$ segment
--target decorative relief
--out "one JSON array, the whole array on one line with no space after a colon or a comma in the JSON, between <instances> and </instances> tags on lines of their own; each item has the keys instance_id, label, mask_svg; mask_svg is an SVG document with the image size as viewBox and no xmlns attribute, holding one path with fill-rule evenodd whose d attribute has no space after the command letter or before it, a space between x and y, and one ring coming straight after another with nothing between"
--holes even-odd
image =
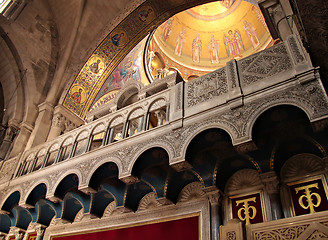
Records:
<instances>
[{"instance_id":1,"label":"decorative relief","mask_svg":"<svg viewBox=\"0 0 328 240\"><path fill-rule=\"evenodd\" d=\"M176 100L176 110L180 110L182 107L182 98L181 94L182 96L181 90L181 86L182 88L181 84L177 84L179 85L176 85L176 97L177 95Z\"/></svg>"},{"instance_id":2,"label":"decorative relief","mask_svg":"<svg viewBox=\"0 0 328 240\"><path fill-rule=\"evenodd\" d=\"M328 239L328 235L327 235L324 233L318 230L316 230L310 235L311 236L307 238L307 240L311 240L322 239Z\"/></svg>"},{"instance_id":3,"label":"decorative relief","mask_svg":"<svg viewBox=\"0 0 328 240\"><path fill-rule=\"evenodd\" d=\"M227 64L227 68L229 72L229 78L231 81L231 88L233 89L237 87L237 82L235 68L235 61L229 61Z\"/></svg>"},{"instance_id":4,"label":"decorative relief","mask_svg":"<svg viewBox=\"0 0 328 240\"><path fill-rule=\"evenodd\" d=\"M183 202L190 201L194 199L198 199L205 196L205 192L202 189L203 187L201 182L192 182L183 188L180 193L178 198L178 202Z\"/></svg>"},{"instance_id":5,"label":"decorative relief","mask_svg":"<svg viewBox=\"0 0 328 240\"><path fill-rule=\"evenodd\" d=\"M200 103L205 102L223 94L228 92L227 85L227 79L226 72L225 68L221 68L221 69L194 80L186 84L187 90L187 106L189 107L194 106Z\"/></svg>"},{"instance_id":6,"label":"decorative relief","mask_svg":"<svg viewBox=\"0 0 328 240\"><path fill-rule=\"evenodd\" d=\"M137 108L139 109L135 109L130 115L129 119L131 119L144 115L144 112L142 108Z\"/></svg>"},{"instance_id":7,"label":"decorative relief","mask_svg":"<svg viewBox=\"0 0 328 240\"><path fill-rule=\"evenodd\" d=\"M298 64L299 64L305 61L305 58L301 53L298 47L295 37L291 36L293 37L288 38L288 43L294 55L294 57L297 65Z\"/></svg>"},{"instance_id":8,"label":"decorative relief","mask_svg":"<svg viewBox=\"0 0 328 240\"><path fill-rule=\"evenodd\" d=\"M305 153L301 154L298 154L288 159L281 169L281 176L283 179L288 178L298 177L303 175L304 176L321 170L325 168L325 164L323 160L317 156L313 154Z\"/></svg>"},{"instance_id":9,"label":"decorative relief","mask_svg":"<svg viewBox=\"0 0 328 240\"><path fill-rule=\"evenodd\" d=\"M256 240L267 239L289 239L287 240L297 239L309 226L309 224L305 224L307 225L302 225L298 226L290 227L283 228L265 231L255 233L255 238Z\"/></svg>"},{"instance_id":10,"label":"decorative relief","mask_svg":"<svg viewBox=\"0 0 328 240\"><path fill-rule=\"evenodd\" d=\"M103 214L103 218L105 218L110 216L115 212L116 208L116 202L114 201L112 201L105 209Z\"/></svg>"},{"instance_id":11,"label":"decorative relief","mask_svg":"<svg viewBox=\"0 0 328 240\"><path fill-rule=\"evenodd\" d=\"M4 179L4 180L8 181L13 176L16 166L17 166L18 158L13 158L15 159L5 161L3 164L1 169L0 182Z\"/></svg>"},{"instance_id":12,"label":"decorative relief","mask_svg":"<svg viewBox=\"0 0 328 240\"><path fill-rule=\"evenodd\" d=\"M242 189L247 188L258 186L261 184L261 180L257 171L252 169L242 169L232 175L228 181L226 187L226 192L230 192Z\"/></svg>"},{"instance_id":13,"label":"decorative relief","mask_svg":"<svg viewBox=\"0 0 328 240\"><path fill-rule=\"evenodd\" d=\"M138 211L142 210L151 209L161 206L161 204L157 201L156 200L156 193L154 192L150 192L141 199L139 203L138 210Z\"/></svg>"},{"instance_id":14,"label":"decorative relief","mask_svg":"<svg viewBox=\"0 0 328 240\"><path fill-rule=\"evenodd\" d=\"M254 83L260 80L274 75L281 72L287 71L292 69L292 65L285 46L281 44L272 49L264 51L252 57L240 61L243 83L246 86Z\"/></svg>"},{"instance_id":15,"label":"decorative relief","mask_svg":"<svg viewBox=\"0 0 328 240\"><path fill-rule=\"evenodd\" d=\"M149 111L153 111L163 107L166 106L166 102L165 99L159 99L154 102L152 104Z\"/></svg>"},{"instance_id":16,"label":"decorative relief","mask_svg":"<svg viewBox=\"0 0 328 240\"><path fill-rule=\"evenodd\" d=\"M231 232L227 232L226 235L226 240L236 240L237 239L236 236L236 232L234 231L229 231Z\"/></svg>"}]
</instances>

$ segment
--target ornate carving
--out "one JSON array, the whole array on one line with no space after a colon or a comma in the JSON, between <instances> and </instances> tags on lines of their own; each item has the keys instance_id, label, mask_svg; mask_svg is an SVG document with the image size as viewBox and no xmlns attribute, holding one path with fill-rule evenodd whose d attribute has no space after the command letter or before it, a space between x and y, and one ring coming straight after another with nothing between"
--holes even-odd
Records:
<instances>
[{"instance_id":1,"label":"ornate carving","mask_svg":"<svg viewBox=\"0 0 328 240\"><path fill-rule=\"evenodd\" d=\"M317 156L313 154L305 153L301 153L303 154L298 154L292 157L286 161L281 170L281 178L285 179L288 178L298 177L307 175L313 172L319 171L325 168L325 164L323 160Z\"/></svg>"},{"instance_id":2,"label":"ornate carving","mask_svg":"<svg viewBox=\"0 0 328 240\"><path fill-rule=\"evenodd\" d=\"M19 158L13 158L15 159L11 159L4 162L1 168L0 183L3 179L7 180L11 180L10 179L13 175L17 165L18 159Z\"/></svg>"},{"instance_id":3,"label":"ornate carving","mask_svg":"<svg viewBox=\"0 0 328 240\"><path fill-rule=\"evenodd\" d=\"M296 40L294 36L292 36L288 38L288 43L294 55L294 56L296 63L297 64L301 63L305 61L305 58L300 51L297 44Z\"/></svg>"},{"instance_id":4,"label":"ornate carving","mask_svg":"<svg viewBox=\"0 0 328 240\"><path fill-rule=\"evenodd\" d=\"M192 182L183 188L179 195L178 200L178 202L183 202L190 201L194 199L200 198L205 196L205 194L201 187L203 187L201 182Z\"/></svg>"},{"instance_id":5,"label":"ornate carving","mask_svg":"<svg viewBox=\"0 0 328 240\"><path fill-rule=\"evenodd\" d=\"M144 110L141 108L137 108L139 109L132 110L134 111L130 114L129 119L131 119L145 115L144 114Z\"/></svg>"},{"instance_id":6,"label":"ornate carving","mask_svg":"<svg viewBox=\"0 0 328 240\"><path fill-rule=\"evenodd\" d=\"M143 210L156 208L157 207L162 205L157 201L156 200L156 194L155 192L151 192L147 194L140 200L138 208L138 210Z\"/></svg>"},{"instance_id":7,"label":"ornate carving","mask_svg":"<svg viewBox=\"0 0 328 240\"><path fill-rule=\"evenodd\" d=\"M328 239L328 235L318 230L316 230L306 239L309 240L324 239Z\"/></svg>"},{"instance_id":8,"label":"ornate carving","mask_svg":"<svg viewBox=\"0 0 328 240\"><path fill-rule=\"evenodd\" d=\"M77 214L76 215L73 222L81 222L82 219L84 215L84 208L81 208Z\"/></svg>"},{"instance_id":9,"label":"ornate carving","mask_svg":"<svg viewBox=\"0 0 328 240\"><path fill-rule=\"evenodd\" d=\"M152 103L150 108L149 111L153 111L161 108L165 106L166 106L166 102L165 99L161 98L163 99L159 99L155 101Z\"/></svg>"},{"instance_id":10,"label":"ornate carving","mask_svg":"<svg viewBox=\"0 0 328 240\"><path fill-rule=\"evenodd\" d=\"M269 230L265 231L256 232L255 234L255 238L256 240L265 239L288 239L293 240L291 239L296 239L308 228L309 224L305 224L307 225L303 225L288 227L282 228Z\"/></svg>"},{"instance_id":11,"label":"ornate carving","mask_svg":"<svg viewBox=\"0 0 328 240\"><path fill-rule=\"evenodd\" d=\"M287 71L292 69L292 65L285 46L282 43L269 50L264 51L254 56L245 59L240 61L243 83L246 86L256 82L264 78L269 77L281 72Z\"/></svg>"},{"instance_id":12,"label":"ornate carving","mask_svg":"<svg viewBox=\"0 0 328 240\"><path fill-rule=\"evenodd\" d=\"M63 131L65 130L65 126L66 118L60 113L56 113L53 117L52 122L52 126L57 127L61 129Z\"/></svg>"},{"instance_id":13,"label":"ornate carving","mask_svg":"<svg viewBox=\"0 0 328 240\"><path fill-rule=\"evenodd\" d=\"M237 87L236 71L235 70L235 60L231 61L229 61L226 66L227 66L228 71L230 80L231 80L231 88L233 89Z\"/></svg>"},{"instance_id":14,"label":"ornate carving","mask_svg":"<svg viewBox=\"0 0 328 240\"><path fill-rule=\"evenodd\" d=\"M228 181L226 187L226 192L230 192L242 189L247 188L253 187L261 185L261 180L257 171L252 169L242 169L233 174Z\"/></svg>"},{"instance_id":15,"label":"ornate carving","mask_svg":"<svg viewBox=\"0 0 328 240\"><path fill-rule=\"evenodd\" d=\"M176 91L176 110L180 110L182 107L182 95L181 97L182 93L181 94L182 90L181 89L182 87L180 83L178 86L177 84Z\"/></svg>"},{"instance_id":16,"label":"ornate carving","mask_svg":"<svg viewBox=\"0 0 328 240\"><path fill-rule=\"evenodd\" d=\"M111 216L114 212L116 208L116 203L117 202L113 201L105 208L103 215L104 218Z\"/></svg>"},{"instance_id":17,"label":"ornate carving","mask_svg":"<svg viewBox=\"0 0 328 240\"><path fill-rule=\"evenodd\" d=\"M213 72L192 81L186 84L187 88L187 107L191 107L196 105L200 103L208 101L216 97L228 92L226 71L224 67Z\"/></svg>"},{"instance_id":18,"label":"ornate carving","mask_svg":"<svg viewBox=\"0 0 328 240\"><path fill-rule=\"evenodd\" d=\"M236 232L234 231L229 231L231 232L227 232L226 235L226 240L236 240L237 239L236 236Z\"/></svg>"}]
</instances>

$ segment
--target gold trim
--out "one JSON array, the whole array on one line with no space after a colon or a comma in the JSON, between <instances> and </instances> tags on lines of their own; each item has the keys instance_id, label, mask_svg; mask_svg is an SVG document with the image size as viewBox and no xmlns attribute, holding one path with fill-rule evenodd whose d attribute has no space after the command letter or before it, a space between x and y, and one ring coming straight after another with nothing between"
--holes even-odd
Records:
<instances>
[{"instance_id":1,"label":"gold trim","mask_svg":"<svg viewBox=\"0 0 328 240\"><path fill-rule=\"evenodd\" d=\"M288 190L289 198L288 198L290 202L292 207L291 212L292 212L292 216L294 217L296 216L295 211L295 207L293 201L291 197L291 192L290 187L299 184L306 183L310 181L321 180L323 186L327 201L328 201L328 195L327 193L328 189L328 185L326 179L324 175L317 175L315 176L311 176L303 178L300 180L293 181L289 182L286 182L287 187L288 185Z\"/></svg>"},{"instance_id":2,"label":"gold trim","mask_svg":"<svg viewBox=\"0 0 328 240\"><path fill-rule=\"evenodd\" d=\"M233 217L232 206L232 199L236 198L241 197L247 196L259 193L260 194L261 210L262 210L263 222L267 222L267 218L266 209L264 192L263 190L260 190L256 191L252 191L247 193L239 194L231 196L229 196L229 200L231 205L231 210L230 208L231 214L232 218Z\"/></svg>"}]
</instances>

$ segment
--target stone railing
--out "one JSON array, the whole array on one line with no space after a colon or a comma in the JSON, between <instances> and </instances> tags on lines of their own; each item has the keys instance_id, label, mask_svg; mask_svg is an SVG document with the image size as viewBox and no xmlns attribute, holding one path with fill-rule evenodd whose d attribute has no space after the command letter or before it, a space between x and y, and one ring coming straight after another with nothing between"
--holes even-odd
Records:
<instances>
[{"instance_id":1,"label":"stone railing","mask_svg":"<svg viewBox=\"0 0 328 240\"><path fill-rule=\"evenodd\" d=\"M110 113L82 126L26 151L14 159L7 160L1 164L0 191L1 199L19 186L22 191L21 204L32 186L42 181L47 182L47 198L52 200L58 180L68 174L75 173L79 178L79 190L87 193L93 191L87 186L93 172L102 164L109 161L115 162L119 170L119 178L126 183L134 182L135 178L131 174L134 162L146 150L152 147L162 147L168 152L170 165L178 171L189 167L185 159L186 150L191 140L200 132L209 128L220 128L229 133L232 143L238 151L244 152L256 148L252 140L252 128L257 118L265 111L271 107L281 104L287 104L297 106L305 112L316 130L325 127L328 114L328 100L320 79L317 69L313 68L310 61L306 57L296 37L291 35L287 40L263 51L238 61L232 60L224 67L187 83L178 80L179 75L169 76L139 90L138 95L140 100L128 106ZM151 123L150 118L151 113L152 119L157 118L157 123ZM164 86L160 81L171 81ZM6 184L11 178L10 185Z\"/></svg>"}]
</instances>

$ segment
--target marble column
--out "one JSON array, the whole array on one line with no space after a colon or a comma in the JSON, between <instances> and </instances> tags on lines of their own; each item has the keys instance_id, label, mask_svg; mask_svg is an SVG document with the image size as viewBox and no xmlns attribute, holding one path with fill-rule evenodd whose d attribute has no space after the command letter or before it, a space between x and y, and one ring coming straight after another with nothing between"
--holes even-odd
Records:
<instances>
[{"instance_id":1,"label":"marble column","mask_svg":"<svg viewBox=\"0 0 328 240\"><path fill-rule=\"evenodd\" d=\"M38 104L39 111L38 116L35 122L35 126L33 130L26 146L26 149L28 149L38 145L46 141L48 136L51 125L50 123L52 119L54 108L51 104L45 102L39 105Z\"/></svg>"},{"instance_id":2,"label":"marble column","mask_svg":"<svg viewBox=\"0 0 328 240\"><path fill-rule=\"evenodd\" d=\"M221 206L221 199L220 195L219 190L217 190L207 194L208 196L209 201L210 205L210 212L211 220L210 218L211 232L211 240L219 240L220 238L220 234L219 229L220 225L222 225Z\"/></svg>"},{"instance_id":3,"label":"marble column","mask_svg":"<svg viewBox=\"0 0 328 240\"><path fill-rule=\"evenodd\" d=\"M57 113L53 116L51 128L47 139L49 141L55 138L60 135L64 130L65 132L65 123L66 119L62 114L58 113Z\"/></svg>"},{"instance_id":4,"label":"marble column","mask_svg":"<svg viewBox=\"0 0 328 240\"><path fill-rule=\"evenodd\" d=\"M279 191L279 180L275 172L271 171L271 172L264 173L260 175L263 185L264 183L265 190L269 196L271 208L271 219L273 220L277 220L283 218L283 214Z\"/></svg>"}]
</instances>

